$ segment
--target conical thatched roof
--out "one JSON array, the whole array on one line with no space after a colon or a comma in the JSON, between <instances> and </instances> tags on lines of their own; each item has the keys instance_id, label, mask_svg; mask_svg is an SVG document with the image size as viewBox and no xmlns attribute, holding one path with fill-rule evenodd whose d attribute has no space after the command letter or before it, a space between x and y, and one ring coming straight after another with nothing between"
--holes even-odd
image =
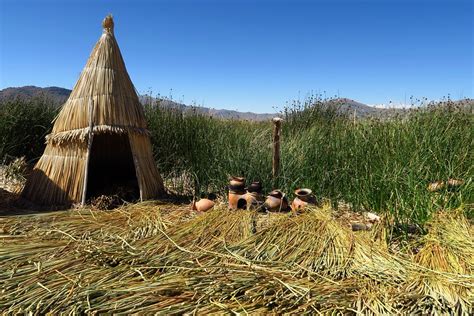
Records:
<instances>
[{"instance_id":1,"label":"conical thatched roof","mask_svg":"<svg viewBox=\"0 0 474 316\"><path fill-rule=\"evenodd\" d=\"M114 22L110 15L103 20L103 33L93 50L70 96L55 119L52 133L47 136L47 148L37 165L24 190L24 195L30 199L49 204L54 203L79 202L83 196L85 178L87 178L88 168L89 158L98 163L98 170L111 167L124 168L129 166L127 153L131 151L136 177L142 199L155 197L164 192L163 184L155 165L153 157L143 109L127 71L114 34ZM121 135L121 139L111 137L104 140L105 135ZM103 135L96 140L101 144L94 147L94 138ZM91 139L89 143L90 126L93 126ZM123 141L127 138L130 146ZM114 166L115 159L119 162ZM96 151L101 152L94 156Z\"/></svg>"},{"instance_id":2,"label":"conical thatched roof","mask_svg":"<svg viewBox=\"0 0 474 316\"><path fill-rule=\"evenodd\" d=\"M95 129L120 128L124 130L131 129L141 132L145 132L146 126L143 110L132 82L127 72L121 53L114 35L114 25L112 17L108 16L103 20L104 31L94 48L70 96L56 119L52 132L48 140L60 140L64 137L72 137L77 134L84 135L89 125L88 104L91 97L94 102L94 121Z\"/></svg>"}]
</instances>

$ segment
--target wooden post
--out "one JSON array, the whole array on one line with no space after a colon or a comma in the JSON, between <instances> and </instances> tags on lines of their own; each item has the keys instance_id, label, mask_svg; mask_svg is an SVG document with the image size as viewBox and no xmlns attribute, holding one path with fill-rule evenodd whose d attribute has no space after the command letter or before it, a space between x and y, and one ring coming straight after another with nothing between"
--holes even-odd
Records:
<instances>
[{"instance_id":1,"label":"wooden post","mask_svg":"<svg viewBox=\"0 0 474 316\"><path fill-rule=\"evenodd\" d=\"M88 141L88 145L87 149L85 166L84 175L84 179L81 205L84 206L86 202L87 187L88 181L89 166L90 158L90 154L92 145L93 137L93 130L94 124L93 120L94 108L94 103L92 98L90 98L89 105L89 122Z\"/></svg>"},{"instance_id":2,"label":"wooden post","mask_svg":"<svg viewBox=\"0 0 474 316\"><path fill-rule=\"evenodd\" d=\"M141 181L142 177L138 159L136 156L134 151L132 149L132 154L134 162L137 180L137 181L139 188L140 201L143 202L143 192L142 183ZM129 139L129 143L131 142L130 137L130 136L127 132L127 136ZM132 148L131 145L130 143L130 148Z\"/></svg>"},{"instance_id":3,"label":"wooden post","mask_svg":"<svg viewBox=\"0 0 474 316\"><path fill-rule=\"evenodd\" d=\"M278 117L276 117L272 120L274 124L273 135L273 155L272 170L272 174L274 182L277 178L279 173L280 165L280 145L281 125L282 119Z\"/></svg>"}]
</instances>

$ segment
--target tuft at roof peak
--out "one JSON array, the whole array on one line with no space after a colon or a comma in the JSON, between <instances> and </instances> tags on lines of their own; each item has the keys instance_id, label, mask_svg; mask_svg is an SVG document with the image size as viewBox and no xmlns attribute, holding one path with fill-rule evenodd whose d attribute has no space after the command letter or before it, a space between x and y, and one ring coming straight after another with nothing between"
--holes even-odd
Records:
<instances>
[{"instance_id":1,"label":"tuft at roof peak","mask_svg":"<svg viewBox=\"0 0 474 316\"><path fill-rule=\"evenodd\" d=\"M114 25L113 17L112 14L110 14L106 16L102 22L102 24L104 31L107 31L113 33Z\"/></svg>"}]
</instances>

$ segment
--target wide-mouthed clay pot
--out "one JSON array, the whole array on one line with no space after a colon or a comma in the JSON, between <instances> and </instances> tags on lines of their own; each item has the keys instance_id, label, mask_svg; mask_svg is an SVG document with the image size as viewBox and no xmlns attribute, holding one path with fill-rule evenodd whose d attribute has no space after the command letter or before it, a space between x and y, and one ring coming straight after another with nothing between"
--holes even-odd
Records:
<instances>
[{"instance_id":1,"label":"wide-mouthed clay pot","mask_svg":"<svg viewBox=\"0 0 474 316\"><path fill-rule=\"evenodd\" d=\"M316 200L310 189L302 188L304 189L298 189L294 192L296 196L296 197L292 202L291 206L292 210L297 212L300 211L304 210L307 206L308 204L312 205L316 205Z\"/></svg>"},{"instance_id":2,"label":"wide-mouthed clay pot","mask_svg":"<svg viewBox=\"0 0 474 316\"><path fill-rule=\"evenodd\" d=\"M272 190L274 191L270 192L265 201L264 206L267 211L274 212L285 212L289 210L289 205L288 200L285 194L279 190Z\"/></svg>"},{"instance_id":3,"label":"wide-mouthed clay pot","mask_svg":"<svg viewBox=\"0 0 474 316\"><path fill-rule=\"evenodd\" d=\"M231 176L229 179L229 190L236 191L245 191L245 178L243 177L239 177Z\"/></svg>"},{"instance_id":4,"label":"wide-mouthed clay pot","mask_svg":"<svg viewBox=\"0 0 474 316\"><path fill-rule=\"evenodd\" d=\"M198 202L194 201L193 200L192 206L192 210L195 210L199 212L205 212L213 208L215 204L213 201L205 198L204 199L200 199Z\"/></svg>"}]
</instances>

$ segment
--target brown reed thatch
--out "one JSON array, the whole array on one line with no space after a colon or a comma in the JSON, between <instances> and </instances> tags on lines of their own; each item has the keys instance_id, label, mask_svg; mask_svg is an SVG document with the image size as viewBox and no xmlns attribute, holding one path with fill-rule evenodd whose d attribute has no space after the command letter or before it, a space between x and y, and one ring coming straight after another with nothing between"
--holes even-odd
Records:
<instances>
[{"instance_id":1,"label":"brown reed thatch","mask_svg":"<svg viewBox=\"0 0 474 316\"><path fill-rule=\"evenodd\" d=\"M103 22L103 33L93 50L70 96L55 119L52 133L46 137L46 150L34 169L22 193L27 198L40 204L65 204L83 201L88 197L104 193L104 190L120 186L128 186L135 190L140 199L148 199L157 197L164 193L164 186L154 161L143 109L139 101L136 91L128 74L113 32L114 24L112 17L108 15Z\"/></svg>"}]
</instances>

